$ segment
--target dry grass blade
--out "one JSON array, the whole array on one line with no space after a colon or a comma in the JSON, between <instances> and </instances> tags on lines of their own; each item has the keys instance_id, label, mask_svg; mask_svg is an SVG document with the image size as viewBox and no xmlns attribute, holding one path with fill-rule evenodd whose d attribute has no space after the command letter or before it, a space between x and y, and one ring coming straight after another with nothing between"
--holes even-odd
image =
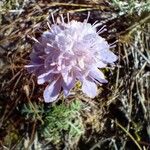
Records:
<instances>
[{"instance_id":1,"label":"dry grass blade","mask_svg":"<svg viewBox=\"0 0 150 150\"><path fill-rule=\"evenodd\" d=\"M116 121L115 123L129 136L137 146L139 150L142 150L142 148L132 135L119 123Z\"/></svg>"}]
</instances>

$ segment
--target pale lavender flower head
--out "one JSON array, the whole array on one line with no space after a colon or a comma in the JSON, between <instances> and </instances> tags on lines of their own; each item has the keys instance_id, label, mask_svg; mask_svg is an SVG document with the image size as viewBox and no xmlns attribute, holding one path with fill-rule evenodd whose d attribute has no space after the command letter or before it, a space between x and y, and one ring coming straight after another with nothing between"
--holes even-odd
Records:
<instances>
[{"instance_id":1,"label":"pale lavender flower head","mask_svg":"<svg viewBox=\"0 0 150 150\"><path fill-rule=\"evenodd\" d=\"M56 100L62 89L65 96L68 96L70 91L75 85L76 81L80 81L82 85L82 92L91 98L94 98L97 94L97 84L102 83L106 83L107 81L104 76L104 74L98 68L105 68L107 64L111 64L117 60L117 56L109 50L110 46L106 40L100 36L96 29L100 24L96 23L92 25L86 21L80 22L73 20L65 24L62 16L62 23L55 23L50 27L50 31L44 32L34 45L33 50L30 56L31 61L29 65L27 65L28 71L33 73L37 76L37 80L38 84L48 83L47 87L45 88L43 96L45 102L52 102Z\"/></svg>"}]
</instances>

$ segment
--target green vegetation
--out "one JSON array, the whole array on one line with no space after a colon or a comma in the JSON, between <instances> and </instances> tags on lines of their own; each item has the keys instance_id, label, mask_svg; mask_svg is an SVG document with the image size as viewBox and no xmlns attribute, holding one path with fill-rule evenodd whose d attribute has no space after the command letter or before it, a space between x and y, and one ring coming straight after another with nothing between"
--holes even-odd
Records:
<instances>
[{"instance_id":1,"label":"green vegetation","mask_svg":"<svg viewBox=\"0 0 150 150\"><path fill-rule=\"evenodd\" d=\"M81 113L80 115L81 107L81 102L79 101L75 101L73 102L67 106L64 104L60 104L59 106L55 106L51 108L45 113L44 120L44 125L42 125L42 129L43 135L44 136L46 140L52 141L55 143L59 142L61 140L62 136L67 136L67 141L70 142L77 142L81 136L84 132L84 127L82 122Z\"/></svg>"}]
</instances>

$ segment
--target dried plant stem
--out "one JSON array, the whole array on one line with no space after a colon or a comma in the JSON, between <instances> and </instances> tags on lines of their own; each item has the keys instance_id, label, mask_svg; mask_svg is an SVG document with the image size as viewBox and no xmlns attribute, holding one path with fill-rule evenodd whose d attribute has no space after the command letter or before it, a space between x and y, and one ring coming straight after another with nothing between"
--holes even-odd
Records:
<instances>
[{"instance_id":1,"label":"dried plant stem","mask_svg":"<svg viewBox=\"0 0 150 150\"><path fill-rule=\"evenodd\" d=\"M129 136L136 145L137 146L139 150L142 150L141 146L139 144L131 134L119 123L116 121L115 122L128 136Z\"/></svg>"},{"instance_id":2,"label":"dried plant stem","mask_svg":"<svg viewBox=\"0 0 150 150\"><path fill-rule=\"evenodd\" d=\"M83 9L78 9L66 11L69 13L73 13L86 11L93 10L99 10L99 8L81 8Z\"/></svg>"}]
</instances>

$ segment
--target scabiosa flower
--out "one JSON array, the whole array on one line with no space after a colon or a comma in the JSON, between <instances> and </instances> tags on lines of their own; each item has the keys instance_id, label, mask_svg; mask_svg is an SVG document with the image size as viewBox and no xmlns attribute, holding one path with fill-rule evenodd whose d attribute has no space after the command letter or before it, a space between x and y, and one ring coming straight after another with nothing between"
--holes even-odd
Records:
<instances>
[{"instance_id":1,"label":"scabiosa flower","mask_svg":"<svg viewBox=\"0 0 150 150\"><path fill-rule=\"evenodd\" d=\"M48 84L44 91L43 97L45 102L52 102L56 100L62 89L65 96L68 96L70 91L75 85L76 81L79 80L82 84L82 90L85 94L91 98L94 98L97 94L97 83L106 83L107 81L104 76L104 74L98 68L104 68L108 63L111 64L117 60L117 56L109 50L110 46L106 40L100 36L101 30L97 32L96 29L101 23L96 23L92 25L86 22L88 19L83 22L79 22L74 20L65 23L63 18L61 15L62 21L55 23L50 27L50 30L43 33L41 37L37 40L33 47L33 50L30 56L31 61L29 65L27 65L28 71L33 73L37 76L37 80L38 84L42 84L47 82Z\"/></svg>"}]
</instances>

